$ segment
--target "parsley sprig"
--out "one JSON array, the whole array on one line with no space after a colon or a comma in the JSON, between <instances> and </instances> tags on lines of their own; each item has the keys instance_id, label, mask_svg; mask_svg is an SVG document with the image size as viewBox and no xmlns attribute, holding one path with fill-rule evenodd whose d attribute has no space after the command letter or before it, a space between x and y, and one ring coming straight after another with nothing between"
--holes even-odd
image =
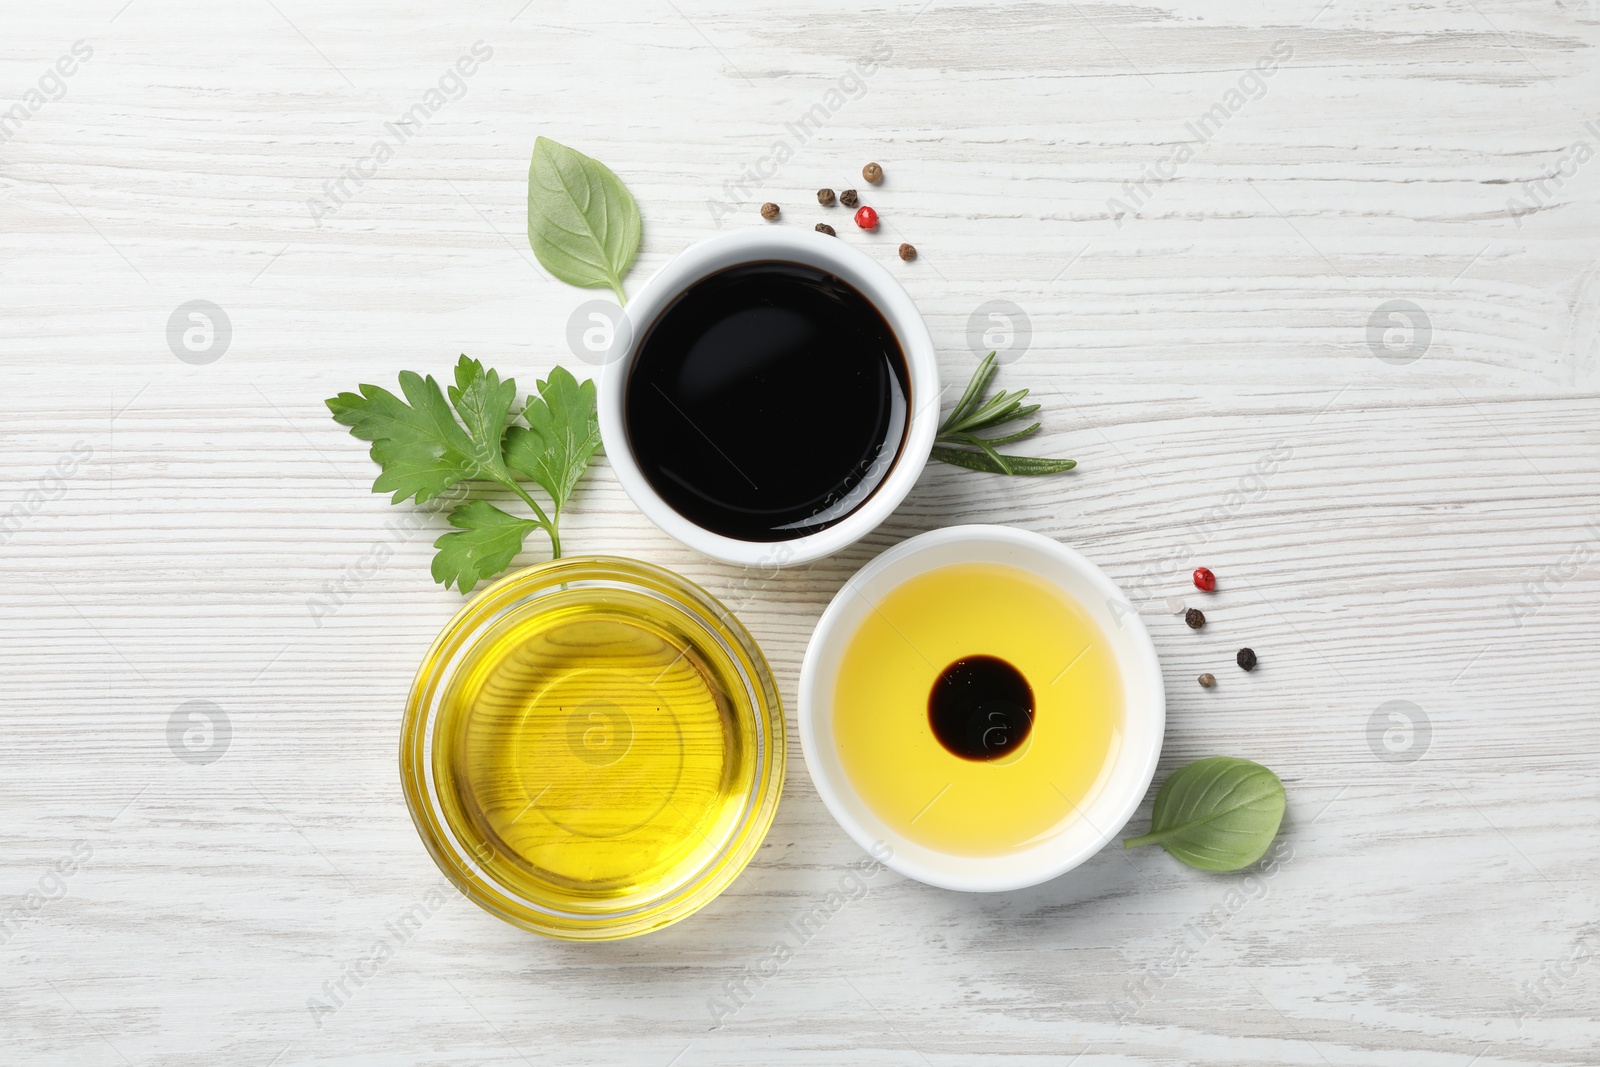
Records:
<instances>
[{"instance_id":1,"label":"parsley sprig","mask_svg":"<svg viewBox=\"0 0 1600 1067\"><path fill-rule=\"evenodd\" d=\"M393 504L412 498L421 505L455 488L460 496L495 487L508 490L524 502L533 517L515 515L478 496L453 505L447 520L455 530L436 539L432 573L437 582L465 593L509 567L532 532L542 529L550 539L553 559L561 556L559 516L600 443L594 385L557 366L516 414L516 383L463 354L455 369L455 384L443 392L434 378L407 371L398 375L403 398L368 383L326 401L335 418L357 438L371 442L371 456L382 468L373 491L392 492ZM541 136L529 164L528 235L537 258L554 276L575 286L610 287L623 303L622 280L636 257L642 228L636 202L616 174L599 161ZM549 499L547 510L523 483L538 485Z\"/></svg>"},{"instance_id":2,"label":"parsley sprig","mask_svg":"<svg viewBox=\"0 0 1600 1067\"><path fill-rule=\"evenodd\" d=\"M1042 475L1073 469L1075 460L1026 457L1000 454L995 447L1025 438L1038 430L1042 424L1036 421L1023 429L996 437L982 437L981 433L1031 417L1041 408L1039 404L1022 405L1030 390L1024 389L1009 393L1002 391L988 399L985 394L997 373L996 353L991 352L983 359L955 407L939 427L932 453L935 460L973 470L1010 475Z\"/></svg>"},{"instance_id":3,"label":"parsley sprig","mask_svg":"<svg viewBox=\"0 0 1600 1067\"><path fill-rule=\"evenodd\" d=\"M455 370L455 383L443 392L435 378L404 370L398 377L403 398L377 385L361 384L358 392L344 392L326 401L333 417L359 439L371 442L370 457L382 467L372 491L392 493L392 504L411 498L421 505L460 485L464 490L495 484L515 494L532 510L532 519L512 514L480 497L453 506L447 521L457 530L436 539L432 575L437 582L469 593L479 582L507 569L532 531L543 530L550 539L553 558L561 556L560 513L600 444L594 382L580 383L565 369L556 366L516 414L517 384L463 354ZM547 511L523 485L524 480L539 486L550 499Z\"/></svg>"}]
</instances>

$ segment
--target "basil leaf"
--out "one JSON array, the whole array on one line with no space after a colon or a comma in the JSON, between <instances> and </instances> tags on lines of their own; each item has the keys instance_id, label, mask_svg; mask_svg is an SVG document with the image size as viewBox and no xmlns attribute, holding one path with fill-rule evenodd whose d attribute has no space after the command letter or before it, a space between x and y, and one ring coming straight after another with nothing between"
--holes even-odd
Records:
<instances>
[{"instance_id":1,"label":"basil leaf","mask_svg":"<svg viewBox=\"0 0 1600 1067\"><path fill-rule=\"evenodd\" d=\"M528 230L530 243L538 261L558 279L580 287L611 287L620 302L626 302L621 282L637 254L641 230L640 214L634 198L614 172L598 161L547 138L537 138L530 165L528 189Z\"/></svg>"},{"instance_id":2,"label":"basil leaf","mask_svg":"<svg viewBox=\"0 0 1600 1067\"><path fill-rule=\"evenodd\" d=\"M1199 869L1211 871L1235 871L1259 861L1276 836L1286 807L1284 787L1276 775L1264 766L1237 757L1211 757L1192 762L1172 773L1161 786L1154 804L1150 833L1123 841L1126 849L1157 843L1182 862Z\"/></svg>"}]
</instances>

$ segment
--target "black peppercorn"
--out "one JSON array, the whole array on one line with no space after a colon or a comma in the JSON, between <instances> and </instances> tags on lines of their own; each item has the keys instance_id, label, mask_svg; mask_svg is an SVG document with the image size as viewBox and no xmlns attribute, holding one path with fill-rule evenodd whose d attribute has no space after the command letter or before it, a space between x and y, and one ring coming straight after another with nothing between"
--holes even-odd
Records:
<instances>
[{"instance_id":1,"label":"black peppercorn","mask_svg":"<svg viewBox=\"0 0 1600 1067\"><path fill-rule=\"evenodd\" d=\"M780 213L780 208L776 203L770 202L762 204L761 211L762 217L767 220L774 220L778 218Z\"/></svg>"},{"instance_id":2,"label":"black peppercorn","mask_svg":"<svg viewBox=\"0 0 1600 1067\"><path fill-rule=\"evenodd\" d=\"M1250 648L1246 647L1239 650L1236 656L1236 661L1239 667L1248 672L1254 670L1258 662L1256 653Z\"/></svg>"},{"instance_id":3,"label":"black peppercorn","mask_svg":"<svg viewBox=\"0 0 1600 1067\"><path fill-rule=\"evenodd\" d=\"M870 162L864 166L862 173L865 180L869 183L874 185L880 183L883 178L883 171L880 165L875 162Z\"/></svg>"},{"instance_id":4,"label":"black peppercorn","mask_svg":"<svg viewBox=\"0 0 1600 1067\"><path fill-rule=\"evenodd\" d=\"M914 260L917 256L917 251L915 247L908 243L902 243L899 247L898 253L900 258L904 261L909 261Z\"/></svg>"},{"instance_id":5,"label":"black peppercorn","mask_svg":"<svg viewBox=\"0 0 1600 1067\"><path fill-rule=\"evenodd\" d=\"M1190 608L1185 613L1184 619L1187 625L1192 629L1199 630L1205 625L1205 615L1198 609Z\"/></svg>"},{"instance_id":6,"label":"black peppercorn","mask_svg":"<svg viewBox=\"0 0 1600 1067\"><path fill-rule=\"evenodd\" d=\"M830 188L818 189L817 196L818 202L823 206L832 206L835 202L836 198L834 190Z\"/></svg>"},{"instance_id":7,"label":"black peppercorn","mask_svg":"<svg viewBox=\"0 0 1600 1067\"><path fill-rule=\"evenodd\" d=\"M855 208L858 203L858 195L856 190L852 189L847 189L839 194L839 201L844 207L851 208Z\"/></svg>"},{"instance_id":8,"label":"black peppercorn","mask_svg":"<svg viewBox=\"0 0 1600 1067\"><path fill-rule=\"evenodd\" d=\"M831 236L836 236L836 231L830 225L823 223L818 223L815 227L815 231Z\"/></svg>"}]
</instances>

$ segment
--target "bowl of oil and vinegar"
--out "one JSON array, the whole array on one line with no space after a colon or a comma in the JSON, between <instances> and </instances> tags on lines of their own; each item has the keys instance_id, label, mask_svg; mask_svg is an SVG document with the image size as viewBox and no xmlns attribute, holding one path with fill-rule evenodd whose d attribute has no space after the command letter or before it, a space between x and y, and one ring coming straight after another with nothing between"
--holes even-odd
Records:
<instances>
[{"instance_id":1,"label":"bowl of oil and vinegar","mask_svg":"<svg viewBox=\"0 0 1600 1067\"><path fill-rule=\"evenodd\" d=\"M1042 535L1007 527L972 525L937 530L908 540L878 556L846 584L823 614L806 652L800 681L799 718L803 754L820 796L841 827L865 849L888 853L887 866L928 884L964 891L1001 891L1037 884L1074 868L1113 839L1143 799L1155 771L1165 726L1164 688L1152 641L1114 583L1082 555Z\"/></svg>"}]
</instances>

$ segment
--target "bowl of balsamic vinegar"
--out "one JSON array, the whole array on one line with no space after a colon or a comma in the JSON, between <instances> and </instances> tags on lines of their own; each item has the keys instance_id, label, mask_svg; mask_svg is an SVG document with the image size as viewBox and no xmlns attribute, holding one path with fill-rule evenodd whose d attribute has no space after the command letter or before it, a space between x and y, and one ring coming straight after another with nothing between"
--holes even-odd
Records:
<instances>
[{"instance_id":1,"label":"bowl of balsamic vinegar","mask_svg":"<svg viewBox=\"0 0 1600 1067\"><path fill-rule=\"evenodd\" d=\"M599 423L608 456L627 495L665 532L710 557L736 564L774 566L815 560L846 547L880 524L907 495L929 457L939 417L939 377L931 338L909 295L881 265L839 239L818 233L765 227L723 235L696 244L668 263L633 297L599 378Z\"/></svg>"}]
</instances>

